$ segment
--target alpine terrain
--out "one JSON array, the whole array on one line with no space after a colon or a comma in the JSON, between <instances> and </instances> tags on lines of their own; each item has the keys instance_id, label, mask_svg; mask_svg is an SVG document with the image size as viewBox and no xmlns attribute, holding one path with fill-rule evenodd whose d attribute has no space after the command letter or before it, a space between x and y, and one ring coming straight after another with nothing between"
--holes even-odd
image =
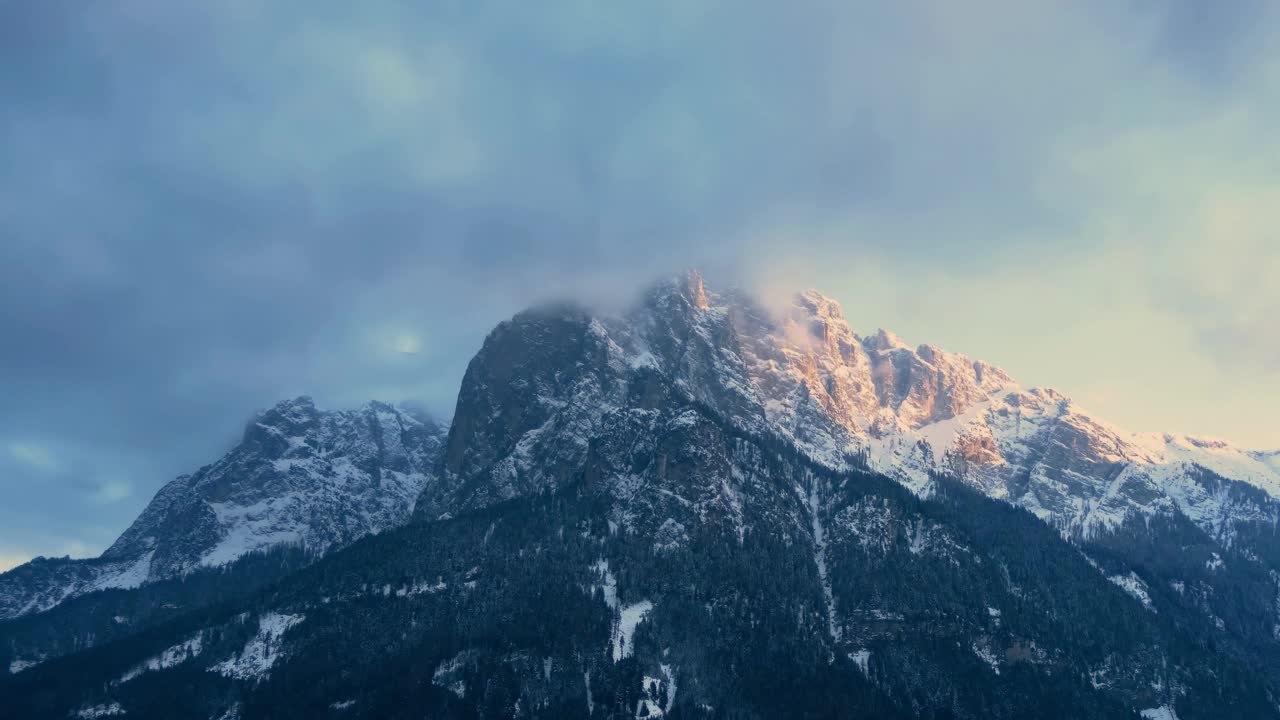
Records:
<instances>
[{"instance_id":1,"label":"alpine terrain","mask_svg":"<svg viewBox=\"0 0 1280 720\"><path fill-rule=\"evenodd\" d=\"M1024 387L997 367L928 345L912 347L889 332L855 335L836 302L810 290L777 311L736 290L714 291L694 272L657 283L626 312L606 316L572 304L532 308L495 327L467 368L448 430L378 402L353 412L321 412L306 398L282 403L251 421L240 444L219 462L171 482L101 559L39 559L0 576L0 696L14 717L243 718L519 717L524 718L1265 718L1280 717L1280 457L1199 438L1128 432L1108 425L1054 390Z\"/></svg>"},{"instance_id":2,"label":"alpine terrain","mask_svg":"<svg viewBox=\"0 0 1280 720\"><path fill-rule=\"evenodd\" d=\"M249 553L287 544L318 554L404 522L438 458L446 430L429 420L377 401L355 411L322 412L306 397L281 403L251 420L240 443L218 462L167 483L137 519L103 555L95 560L39 559L0 576L0 618L10 618L44 610L84 593L111 588L134 588L146 582L183 576L202 568L222 566Z\"/></svg>"}]
</instances>

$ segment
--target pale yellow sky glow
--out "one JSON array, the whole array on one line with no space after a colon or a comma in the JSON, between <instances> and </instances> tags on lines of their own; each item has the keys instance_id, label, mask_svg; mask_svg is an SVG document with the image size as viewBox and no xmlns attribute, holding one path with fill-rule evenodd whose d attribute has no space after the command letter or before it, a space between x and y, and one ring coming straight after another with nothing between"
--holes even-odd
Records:
<instances>
[{"instance_id":1,"label":"pale yellow sky glow","mask_svg":"<svg viewBox=\"0 0 1280 720\"><path fill-rule=\"evenodd\" d=\"M29 556L20 554L4 553L0 553L0 572L4 572L29 560Z\"/></svg>"},{"instance_id":2,"label":"pale yellow sky glow","mask_svg":"<svg viewBox=\"0 0 1280 720\"><path fill-rule=\"evenodd\" d=\"M843 302L854 328L866 333L883 324L913 343L929 342L1002 365L1025 384L1050 386L1066 393L1104 418L1130 430L1184 433L1222 438L1252 449L1280 449L1280 301L1280 173L1251 150L1265 143L1266 132L1249 113L1233 110L1208 116L1200 126L1152 128L1109 141L1104 135L1070 153L1060 166L1045 166L1045 183L1079 206L1080 220L1069 233L1052 237L1029 235L1002 255L952 267L891 256L864 255L847 267L815 268L799 259L780 276L798 281L807 277ZM860 234L879 230L856 217L845 224L805 232L831 233L831 243L857 245Z\"/></svg>"},{"instance_id":3,"label":"pale yellow sky glow","mask_svg":"<svg viewBox=\"0 0 1280 720\"><path fill-rule=\"evenodd\" d=\"M1219 437L1252 449L1280 449L1280 164L1274 152L1274 128L1280 125L1280 55L1274 35L1219 47L1222 77L1200 77L1203 48L1173 46L1165 63L1142 56L1143 41L1172 31L1150 18L1130 26L1097 24L1061 4L1003 17L1008 40L995 53L981 33L948 33L944 52L952 60L912 87L943 109L982 107L1016 136L1030 132L1035 161L1016 179L1056 222L1022 227L996 220L981 228L987 235L949 226L947 213L923 199L914 227L898 211L856 210L815 223L806 211L787 214L759 234L759 251L792 238L820 237L819 245L841 253L838 263L797 254L756 270L766 285L812 284L841 300L856 331L888 326L912 343L931 343L1000 364L1026 385L1048 385L1066 393L1101 417L1133 431L1161 431ZM882 240L927 235L926 247L964 246L968 253L899 252ZM1040 111L1064 96L1089 111L1071 119ZM1017 214L1017 204L1001 208L997 200L974 210L994 219Z\"/></svg>"}]
</instances>

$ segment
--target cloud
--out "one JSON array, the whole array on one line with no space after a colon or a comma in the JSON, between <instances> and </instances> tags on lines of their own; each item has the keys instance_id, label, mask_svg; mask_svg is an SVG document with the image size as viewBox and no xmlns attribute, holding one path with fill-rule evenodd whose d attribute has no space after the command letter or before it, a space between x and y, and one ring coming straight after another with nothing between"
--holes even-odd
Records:
<instances>
[{"instance_id":1,"label":"cloud","mask_svg":"<svg viewBox=\"0 0 1280 720\"><path fill-rule=\"evenodd\" d=\"M101 485L92 496L93 502L102 504L119 502L131 496L133 491L132 484L122 481L108 481Z\"/></svg>"},{"instance_id":2,"label":"cloud","mask_svg":"<svg viewBox=\"0 0 1280 720\"><path fill-rule=\"evenodd\" d=\"M41 445L21 442L14 442L9 445L9 453L11 457L26 466L44 472L54 471L58 469L57 461L51 452Z\"/></svg>"},{"instance_id":3,"label":"cloud","mask_svg":"<svg viewBox=\"0 0 1280 720\"><path fill-rule=\"evenodd\" d=\"M403 354L416 354L422 350L422 341L420 337L415 334L409 333L401 333L395 337L393 345L396 352Z\"/></svg>"},{"instance_id":4,"label":"cloud","mask_svg":"<svg viewBox=\"0 0 1280 720\"><path fill-rule=\"evenodd\" d=\"M788 287L819 286L843 300L851 319L1004 363L1024 378L1071 388L1106 387L1116 421L1158 422L1279 446L1258 401L1276 386L1273 273L1278 251L1268 232L1276 177L1262 152L1276 123L1276 40L1265 32L1277 10L1251 0L1204 15L1195 2L814 3L795 8L760 2L665 0L626 8L568 1L497 7L486 3L221 2L199 7L148 0L95 4L55 1L0 6L0 350L0 437L47 439L62 469L52 474L8 456L0 485L31 519L0 509L0 528L29 538L41 522L68 531L110 517L96 544L108 543L164 480L214 459L235 440L248 413L302 392L334 407L373 398L414 400L447 417L465 364L493 324L529 303L566 294L615 305L656 274L692 264ZM1143 354L1163 355L1156 372L1141 370ZM125 477L137 484L131 494L108 480Z\"/></svg>"},{"instance_id":5,"label":"cloud","mask_svg":"<svg viewBox=\"0 0 1280 720\"><path fill-rule=\"evenodd\" d=\"M1267 375L1280 372L1280 335L1272 330L1272 320L1280 310L1280 288L1272 280L1280 270L1280 252L1274 229L1280 220L1280 172L1255 150L1280 111L1246 98L1209 107L1185 123L1144 126L1109 135L1101 132L1094 146L1076 150L1070 165L1091 191L1084 197L1093 214L1084 229L1103 240L1115 268L1124 272L1161 311L1186 323L1199 338L1202 352L1228 367ZM1280 87L1280 66L1273 62L1257 81L1268 87Z\"/></svg>"}]
</instances>

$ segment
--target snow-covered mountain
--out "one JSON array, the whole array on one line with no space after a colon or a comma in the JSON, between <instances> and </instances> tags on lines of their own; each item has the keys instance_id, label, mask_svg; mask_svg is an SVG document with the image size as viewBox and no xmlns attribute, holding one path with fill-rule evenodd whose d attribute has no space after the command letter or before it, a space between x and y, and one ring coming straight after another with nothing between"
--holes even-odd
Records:
<instances>
[{"instance_id":1,"label":"snow-covered mountain","mask_svg":"<svg viewBox=\"0 0 1280 720\"><path fill-rule=\"evenodd\" d=\"M934 473L954 474L988 495L1026 508L1068 536L1087 537L1118 528L1128 519L1181 513L1217 540L1230 544L1237 524L1280 519L1280 452L1247 452L1223 442L1169 434L1137 434L1115 428L1052 389L1023 387L998 367L928 345L913 347L885 329L862 337L849 328L838 303L813 290L800 293L783 310L768 309L741 291L710 292L696 272L661 281L621 316L596 315L575 305L535 308L497 326L467 371L447 443L444 428L389 405L373 402L356 411L322 412L306 397L282 402L250 422L240 443L218 462L165 485L130 528L100 558L84 561L39 558L0 577L0 619L38 611L94 589L130 587L235 559L248 552L291 543L320 552L403 522L415 507L429 519L560 486L578 468L611 412L652 399L637 398L632 376L652 372L745 432L777 436L833 470L863 464L898 480L919 495L930 495ZM440 465L440 483L427 483Z\"/></svg>"},{"instance_id":2,"label":"snow-covered mountain","mask_svg":"<svg viewBox=\"0 0 1280 720\"><path fill-rule=\"evenodd\" d=\"M912 348L888 332L857 336L833 301L808 291L777 312L736 291L713 292L691 274L661 283L616 317L565 304L530 309L495 327L466 370L447 440L428 432L413 442L400 415L382 405L331 418L304 401L289 402L251 423L244 442L225 460L171 486L99 562L176 572L277 542L339 545L374 522L342 535L330 510L356 493L360 507L395 507L419 520L337 550L308 567L272 577L270 591L228 595L216 604L190 592L169 612L167 582L85 598L59 611L0 625L0 692L19 699L25 717L59 717L113 707L132 717L256 718L261 717L845 717L1280 717L1280 544L1275 535L1275 456L1189 438L1129 434L1098 421L1053 390L1023 388L997 367L927 346Z\"/></svg>"},{"instance_id":3,"label":"snow-covered mountain","mask_svg":"<svg viewBox=\"0 0 1280 720\"><path fill-rule=\"evenodd\" d=\"M372 402L355 411L322 411L306 396L280 403L249 421L241 441L218 462L167 483L128 529L96 560L38 559L0 575L0 619L45 610L69 598L99 589L136 587L147 582L173 577L197 568L223 565L248 553L286 544L299 546L318 554L402 523L409 516L438 459L445 435L444 427L386 403Z\"/></svg>"},{"instance_id":4,"label":"snow-covered mountain","mask_svg":"<svg viewBox=\"0 0 1280 720\"><path fill-rule=\"evenodd\" d=\"M998 367L929 345L912 347L885 329L864 337L850 329L837 302L814 291L803 292L782 312L768 310L741 291L710 292L696 272L660 283L622 317L596 316L581 308L561 307L535 309L497 327L468 370L446 454L441 483L428 489L420 508L425 514L455 511L557 485L588 450L588 442L609 412L632 403L627 376L639 369L654 370L746 432L779 434L825 465L840 469L855 457L927 497L935 472L955 475L991 496L1026 508L1067 535L1088 537L1120 526L1128 519L1181 512L1216 539L1228 542L1237 522L1280 518L1280 453L1250 453L1223 442L1176 435L1130 433L1105 423L1053 389L1023 387ZM537 378L510 392L507 379L516 376Z\"/></svg>"}]
</instances>

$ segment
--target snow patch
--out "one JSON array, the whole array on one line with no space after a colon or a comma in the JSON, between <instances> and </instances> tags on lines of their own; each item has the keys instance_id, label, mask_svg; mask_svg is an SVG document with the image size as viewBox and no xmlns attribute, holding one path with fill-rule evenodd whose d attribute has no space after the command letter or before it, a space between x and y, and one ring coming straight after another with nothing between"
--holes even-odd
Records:
<instances>
[{"instance_id":1,"label":"snow patch","mask_svg":"<svg viewBox=\"0 0 1280 720\"><path fill-rule=\"evenodd\" d=\"M998 655L991 649L987 643L980 644L976 642L970 646L975 655L986 663L992 668L996 675L1000 674Z\"/></svg>"},{"instance_id":2,"label":"snow patch","mask_svg":"<svg viewBox=\"0 0 1280 720\"><path fill-rule=\"evenodd\" d=\"M460 698L464 698L466 693L465 681L457 674L464 666L467 659L470 655L470 651L464 650L451 658L440 663L432 674L432 683L437 686L448 689Z\"/></svg>"},{"instance_id":3,"label":"snow patch","mask_svg":"<svg viewBox=\"0 0 1280 720\"><path fill-rule=\"evenodd\" d=\"M1224 477L1242 481L1260 488L1274 497L1280 497L1280 475L1274 462L1263 455L1247 453L1221 440L1160 433L1142 433L1133 436L1134 442L1152 454L1157 462L1164 464L1196 464Z\"/></svg>"},{"instance_id":4,"label":"snow patch","mask_svg":"<svg viewBox=\"0 0 1280 720\"><path fill-rule=\"evenodd\" d=\"M133 667L117 680L116 684L125 683L148 671L157 671L173 667L200 655L203 649L203 643L202 634L197 634L188 640L173 646Z\"/></svg>"},{"instance_id":5,"label":"snow patch","mask_svg":"<svg viewBox=\"0 0 1280 720\"><path fill-rule=\"evenodd\" d=\"M657 361L650 351L646 350L628 358L628 364L633 369L644 369L659 370L661 369Z\"/></svg>"},{"instance_id":6,"label":"snow patch","mask_svg":"<svg viewBox=\"0 0 1280 720\"><path fill-rule=\"evenodd\" d=\"M133 589L139 587L149 579L152 559L154 555L154 549L141 556L131 564L116 568L101 575L90 584L87 590L120 589Z\"/></svg>"},{"instance_id":7,"label":"snow patch","mask_svg":"<svg viewBox=\"0 0 1280 720\"><path fill-rule=\"evenodd\" d=\"M635 717L640 720L646 720L650 718L660 718L665 716L664 711L652 700L647 697L638 700Z\"/></svg>"},{"instance_id":8,"label":"snow patch","mask_svg":"<svg viewBox=\"0 0 1280 720\"><path fill-rule=\"evenodd\" d=\"M634 652L633 641L635 631L639 624L644 621L654 606L650 601L644 600L637 603L622 607L614 628L611 641L612 657L614 662L630 656Z\"/></svg>"},{"instance_id":9,"label":"snow patch","mask_svg":"<svg viewBox=\"0 0 1280 720\"><path fill-rule=\"evenodd\" d=\"M660 668L666 680L666 695L664 707L664 711L669 713L673 705L676 694L676 679L674 670L670 664L660 664Z\"/></svg>"},{"instance_id":10,"label":"snow patch","mask_svg":"<svg viewBox=\"0 0 1280 720\"><path fill-rule=\"evenodd\" d=\"M665 705L659 704L663 701L661 695L662 679L646 675L642 681L642 697L638 702L635 714L637 718L663 718L669 710L670 706L669 701Z\"/></svg>"},{"instance_id":11,"label":"snow patch","mask_svg":"<svg viewBox=\"0 0 1280 720\"><path fill-rule=\"evenodd\" d=\"M447 584L443 582L442 578L438 578L434 584L429 584L425 581L418 581L414 585L405 587L403 586L394 591L397 597L413 596L424 594L433 594L447 589Z\"/></svg>"},{"instance_id":12,"label":"snow patch","mask_svg":"<svg viewBox=\"0 0 1280 720\"><path fill-rule=\"evenodd\" d=\"M653 549L656 554L671 552L678 549L689 542L688 534L684 525L668 517L655 533Z\"/></svg>"},{"instance_id":13,"label":"snow patch","mask_svg":"<svg viewBox=\"0 0 1280 720\"><path fill-rule=\"evenodd\" d=\"M600 584L590 586L593 592L595 588L601 589L606 605L612 610L617 610L619 606L617 594L617 586L616 579L611 571L607 560L601 558L590 568L599 575L602 581Z\"/></svg>"},{"instance_id":14,"label":"snow patch","mask_svg":"<svg viewBox=\"0 0 1280 720\"><path fill-rule=\"evenodd\" d=\"M291 628L304 620L304 616L282 614L272 612L259 617L259 629L239 654L210 668L210 671L238 679L253 679L263 677L282 656L280 646L284 634Z\"/></svg>"},{"instance_id":15,"label":"snow patch","mask_svg":"<svg viewBox=\"0 0 1280 720\"><path fill-rule=\"evenodd\" d=\"M301 493L295 491L266 499L244 506L231 503L207 503L226 533L221 541L201 558L199 565L209 567L227 564L248 553L284 544L302 544L306 528L301 510L308 505Z\"/></svg>"},{"instance_id":16,"label":"snow patch","mask_svg":"<svg viewBox=\"0 0 1280 720\"><path fill-rule=\"evenodd\" d=\"M25 660L27 659L13 659L9 665L9 674L16 674L31 667L38 665L44 659Z\"/></svg>"},{"instance_id":17,"label":"snow patch","mask_svg":"<svg viewBox=\"0 0 1280 720\"><path fill-rule=\"evenodd\" d=\"M1136 599L1147 609L1155 611L1145 582L1132 571L1123 575L1117 574L1106 578Z\"/></svg>"},{"instance_id":18,"label":"snow patch","mask_svg":"<svg viewBox=\"0 0 1280 720\"><path fill-rule=\"evenodd\" d=\"M1215 572L1224 566L1225 563L1218 553L1214 552L1211 559L1206 561L1206 569L1211 572Z\"/></svg>"},{"instance_id":19,"label":"snow patch","mask_svg":"<svg viewBox=\"0 0 1280 720\"><path fill-rule=\"evenodd\" d=\"M871 651L867 649L860 649L848 655L865 677L869 677L869 660L871 656Z\"/></svg>"},{"instance_id":20,"label":"snow patch","mask_svg":"<svg viewBox=\"0 0 1280 720\"><path fill-rule=\"evenodd\" d=\"M807 503L810 513L811 527L814 544L814 559L823 592L829 633L834 641L839 642L841 634L825 557L827 550L826 534L820 517L822 505L818 487L821 481L816 477L810 479L810 487L808 493L800 493Z\"/></svg>"},{"instance_id":21,"label":"snow patch","mask_svg":"<svg viewBox=\"0 0 1280 720\"><path fill-rule=\"evenodd\" d=\"M82 708L75 713L78 718L90 719L126 715L124 708L118 703L113 701L111 702Z\"/></svg>"},{"instance_id":22,"label":"snow patch","mask_svg":"<svg viewBox=\"0 0 1280 720\"><path fill-rule=\"evenodd\" d=\"M1178 720L1178 716L1171 706L1161 706L1156 708L1141 710L1140 715L1146 720Z\"/></svg>"}]
</instances>

